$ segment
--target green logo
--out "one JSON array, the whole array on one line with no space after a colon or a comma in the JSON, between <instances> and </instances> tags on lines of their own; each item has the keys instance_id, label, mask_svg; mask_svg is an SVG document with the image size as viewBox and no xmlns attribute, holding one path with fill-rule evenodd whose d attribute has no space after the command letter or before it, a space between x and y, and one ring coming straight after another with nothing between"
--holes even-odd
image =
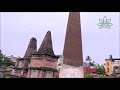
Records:
<instances>
[{"instance_id":1,"label":"green logo","mask_svg":"<svg viewBox=\"0 0 120 90\"><path fill-rule=\"evenodd\" d=\"M111 19L107 19L105 15L103 19L99 19L99 23L97 24L99 27L99 29L106 28L111 29L111 26L114 24L111 23Z\"/></svg>"}]
</instances>

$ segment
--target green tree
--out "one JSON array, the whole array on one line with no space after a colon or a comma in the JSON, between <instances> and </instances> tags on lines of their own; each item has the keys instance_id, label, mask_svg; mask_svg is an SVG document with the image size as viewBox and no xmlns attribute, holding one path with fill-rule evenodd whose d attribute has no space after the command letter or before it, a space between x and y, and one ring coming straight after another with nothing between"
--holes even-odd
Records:
<instances>
[{"instance_id":1,"label":"green tree","mask_svg":"<svg viewBox=\"0 0 120 90\"><path fill-rule=\"evenodd\" d=\"M8 58L4 55L3 56L1 49L0 51L0 66L8 66L13 65L14 67L15 63L13 62Z\"/></svg>"},{"instance_id":2,"label":"green tree","mask_svg":"<svg viewBox=\"0 0 120 90\"><path fill-rule=\"evenodd\" d=\"M13 65L14 67L15 63L10 60L8 59L10 58L4 57L4 65L7 66Z\"/></svg>"},{"instance_id":3,"label":"green tree","mask_svg":"<svg viewBox=\"0 0 120 90\"><path fill-rule=\"evenodd\" d=\"M96 68L100 75L105 75L105 70L104 65L100 65L98 64L97 63Z\"/></svg>"},{"instance_id":4,"label":"green tree","mask_svg":"<svg viewBox=\"0 0 120 90\"><path fill-rule=\"evenodd\" d=\"M4 63L4 61L3 61L4 59L1 49L0 52L0 65L1 67Z\"/></svg>"}]
</instances>

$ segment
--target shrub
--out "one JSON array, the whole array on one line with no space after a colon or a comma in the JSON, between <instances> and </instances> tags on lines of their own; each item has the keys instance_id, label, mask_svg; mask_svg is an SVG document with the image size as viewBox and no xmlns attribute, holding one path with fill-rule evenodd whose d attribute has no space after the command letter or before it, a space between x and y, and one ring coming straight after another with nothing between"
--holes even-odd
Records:
<instances>
[{"instance_id":1,"label":"shrub","mask_svg":"<svg viewBox=\"0 0 120 90\"><path fill-rule=\"evenodd\" d=\"M88 74L83 77L85 78L94 78L93 75L89 74Z\"/></svg>"},{"instance_id":2,"label":"shrub","mask_svg":"<svg viewBox=\"0 0 120 90\"><path fill-rule=\"evenodd\" d=\"M4 75L4 77L8 77L12 74L9 72L5 72Z\"/></svg>"}]
</instances>

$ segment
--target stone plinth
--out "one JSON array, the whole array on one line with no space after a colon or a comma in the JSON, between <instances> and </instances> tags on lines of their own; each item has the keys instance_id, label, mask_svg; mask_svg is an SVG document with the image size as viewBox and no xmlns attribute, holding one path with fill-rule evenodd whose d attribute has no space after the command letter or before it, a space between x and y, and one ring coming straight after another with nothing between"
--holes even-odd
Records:
<instances>
[{"instance_id":1,"label":"stone plinth","mask_svg":"<svg viewBox=\"0 0 120 90\"><path fill-rule=\"evenodd\" d=\"M61 67L59 75L59 78L83 78L84 77L83 70L83 66L79 67L76 67L68 65L63 64Z\"/></svg>"}]
</instances>

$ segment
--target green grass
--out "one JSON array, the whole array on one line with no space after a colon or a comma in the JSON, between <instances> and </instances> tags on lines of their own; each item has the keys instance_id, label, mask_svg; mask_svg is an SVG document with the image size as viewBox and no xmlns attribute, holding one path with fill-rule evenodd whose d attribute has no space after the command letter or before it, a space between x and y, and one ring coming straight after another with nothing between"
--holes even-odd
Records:
<instances>
[{"instance_id":1,"label":"green grass","mask_svg":"<svg viewBox=\"0 0 120 90\"><path fill-rule=\"evenodd\" d=\"M94 78L93 75L89 74L88 74L83 77L85 78Z\"/></svg>"}]
</instances>

